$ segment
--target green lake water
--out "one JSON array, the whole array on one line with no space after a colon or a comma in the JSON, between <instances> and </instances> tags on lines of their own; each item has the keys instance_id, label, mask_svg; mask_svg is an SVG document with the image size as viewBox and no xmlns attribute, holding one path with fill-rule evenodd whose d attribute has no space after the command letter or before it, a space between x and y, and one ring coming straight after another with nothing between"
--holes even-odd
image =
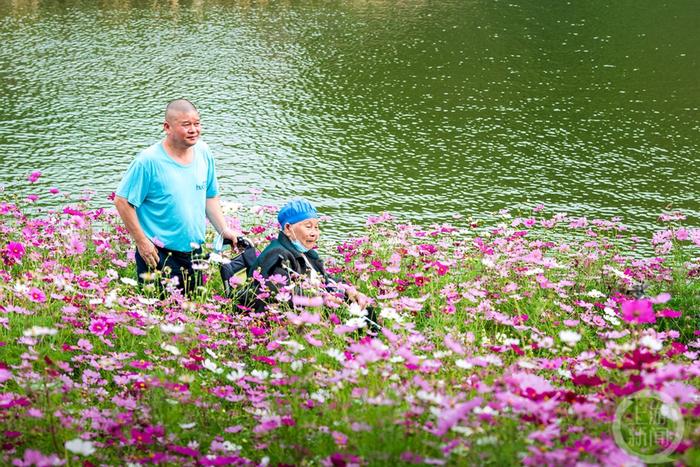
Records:
<instances>
[{"instance_id":1,"label":"green lake water","mask_svg":"<svg viewBox=\"0 0 700 467\"><path fill-rule=\"evenodd\" d=\"M422 223L452 221L455 214L487 219L502 208L527 209L541 203L550 211L606 218L618 215L638 233L648 233L659 213L668 208L684 210L697 226L700 213L700 4L699 0L656 1L456 1L257 1L0 0L0 184L15 194L39 193L39 206L58 202L47 193L52 185L74 194L90 188L103 205L136 152L160 138L163 106L171 98L188 97L201 108L205 139L214 150L224 199L248 204L249 188L263 189L260 200L277 205L294 196L306 196L333 219L324 227L333 238L358 230L368 215L388 210L402 219ZM37 168L45 175L30 188L25 176Z\"/></svg>"}]
</instances>

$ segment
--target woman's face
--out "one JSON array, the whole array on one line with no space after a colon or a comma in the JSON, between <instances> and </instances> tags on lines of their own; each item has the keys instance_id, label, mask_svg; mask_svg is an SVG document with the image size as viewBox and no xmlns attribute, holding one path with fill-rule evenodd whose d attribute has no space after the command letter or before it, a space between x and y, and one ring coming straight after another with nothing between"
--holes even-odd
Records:
<instances>
[{"instance_id":1,"label":"woman's face","mask_svg":"<svg viewBox=\"0 0 700 467\"><path fill-rule=\"evenodd\" d=\"M320 236L319 223L319 219L312 218L293 224L286 224L284 231L289 238L293 240L297 240L306 248L311 249L315 247Z\"/></svg>"}]
</instances>

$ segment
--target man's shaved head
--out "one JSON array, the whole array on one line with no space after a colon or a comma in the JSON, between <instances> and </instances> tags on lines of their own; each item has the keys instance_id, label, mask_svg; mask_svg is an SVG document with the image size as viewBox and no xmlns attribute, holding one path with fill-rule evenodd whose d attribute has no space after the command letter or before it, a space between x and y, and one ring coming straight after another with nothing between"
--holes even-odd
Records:
<instances>
[{"instance_id":1,"label":"man's shaved head","mask_svg":"<svg viewBox=\"0 0 700 467\"><path fill-rule=\"evenodd\" d=\"M165 114L165 120L170 122L176 114L183 113L198 112L197 108L195 107L193 103L186 99L177 99L169 102L166 107Z\"/></svg>"}]
</instances>

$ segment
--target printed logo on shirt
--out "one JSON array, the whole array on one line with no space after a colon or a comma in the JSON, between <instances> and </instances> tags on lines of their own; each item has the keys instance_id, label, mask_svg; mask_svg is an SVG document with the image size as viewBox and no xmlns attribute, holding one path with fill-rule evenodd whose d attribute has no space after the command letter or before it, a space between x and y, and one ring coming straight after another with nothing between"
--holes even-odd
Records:
<instances>
[{"instance_id":1,"label":"printed logo on shirt","mask_svg":"<svg viewBox=\"0 0 700 467\"><path fill-rule=\"evenodd\" d=\"M205 190L206 188L206 180L205 180L200 183L201 184L196 184L196 190Z\"/></svg>"}]
</instances>

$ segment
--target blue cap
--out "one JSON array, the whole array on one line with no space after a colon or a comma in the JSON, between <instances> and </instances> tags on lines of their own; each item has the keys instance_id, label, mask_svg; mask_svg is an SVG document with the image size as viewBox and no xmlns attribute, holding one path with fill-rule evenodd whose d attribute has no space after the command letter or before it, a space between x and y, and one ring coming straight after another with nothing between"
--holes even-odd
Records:
<instances>
[{"instance_id":1,"label":"blue cap","mask_svg":"<svg viewBox=\"0 0 700 467\"><path fill-rule=\"evenodd\" d=\"M280 210L278 214L278 222L283 230L286 224L295 224L302 221L313 218L317 218L319 217L318 213L311 203L304 199L296 199L285 204Z\"/></svg>"}]
</instances>

